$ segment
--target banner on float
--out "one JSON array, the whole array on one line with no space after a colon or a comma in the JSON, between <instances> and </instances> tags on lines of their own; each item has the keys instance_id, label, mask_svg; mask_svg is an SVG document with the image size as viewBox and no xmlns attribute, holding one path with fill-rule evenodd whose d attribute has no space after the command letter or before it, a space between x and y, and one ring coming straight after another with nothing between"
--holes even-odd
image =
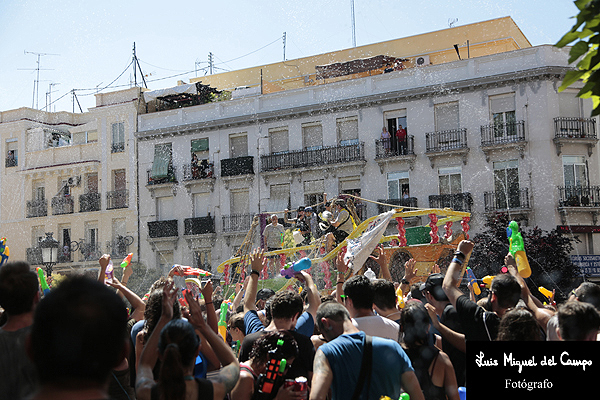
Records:
<instances>
[{"instance_id":1,"label":"banner on float","mask_svg":"<svg viewBox=\"0 0 600 400\"><path fill-rule=\"evenodd\" d=\"M370 223L361 236L355 239L351 239L347 240L347 248L344 259L348 264L349 268L352 268L353 274L360 270L379 242L385 231L387 226L395 212L393 209L391 211L381 214Z\"/></svg>"}]
</instances>

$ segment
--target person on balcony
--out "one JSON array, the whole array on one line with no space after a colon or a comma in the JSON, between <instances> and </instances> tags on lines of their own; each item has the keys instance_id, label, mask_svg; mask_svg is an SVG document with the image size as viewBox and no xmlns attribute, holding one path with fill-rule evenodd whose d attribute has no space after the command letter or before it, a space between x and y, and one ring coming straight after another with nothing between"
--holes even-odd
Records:
<instances>
[{"instance_id":1,"label":"person on balcony","mask_svg":"<svg viewBox=\"0 0 600 400\"><path fill-rule=\"evenodd\" d=\"M383 145L384 150L386 155L389 154L391 145L391 135L390 133L385 126L383 126L381 134L381 138Z\"/></svg>"},{"instance_id":2,"label":"person on balcony","mask_svg":"<svg viewBox=\"0 0 600 400\"><path fill-rule=\"evenodd\" d=\"M398 129L396 132L396 137L398 145L398 154L400 155L404 155L406 154L407 146L407 133L406 128L405 130L401 124L400 124Z\"/></svg>"}]
</instances>

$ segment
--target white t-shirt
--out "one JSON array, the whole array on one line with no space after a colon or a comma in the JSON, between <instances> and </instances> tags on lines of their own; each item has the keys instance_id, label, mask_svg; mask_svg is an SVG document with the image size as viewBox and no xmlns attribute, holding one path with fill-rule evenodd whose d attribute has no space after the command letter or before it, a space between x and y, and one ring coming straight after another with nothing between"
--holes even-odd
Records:
<instances>
[{"instance_id":1,"label":"white t-shirt","mask_svg":"<svg viewBox=\"0 0 600 400\"><path fill-rule=\"evenodd\" d=\"M376 315L378 316L372 316L353 318L352 322L355 327L369 335L391 339L398 342L400 337L400 328L397 323L389 319Z\"/></svg>"}]
</instances>

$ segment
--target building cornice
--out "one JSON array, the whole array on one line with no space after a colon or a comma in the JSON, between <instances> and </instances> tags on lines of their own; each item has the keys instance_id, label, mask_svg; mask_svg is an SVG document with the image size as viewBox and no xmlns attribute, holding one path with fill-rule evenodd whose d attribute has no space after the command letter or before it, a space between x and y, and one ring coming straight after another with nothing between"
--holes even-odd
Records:
<instances>
[{"instance_id":1,"label":"building cornice","mask_svg":"<svg viewBox=\"0 0 600 400\"><path fill-rule=\"evenodd\" d=\"M281 120L285 120L349 110L434 97L443 95L463 93L526 82L543 80L554 81L560 81L571 68L563 66L544 66L534 68L487 76L434 84L430 85L381 93L374 93L358 97L346 98L323 103L312 103L300 106L255 113L251 111L247 115L227 117L144 131L138 131L135 136L140 140L153 140L168 136L177 136L232 127L240 127L271 122ZM331 85L344 84L340 82Z\"/></svg>"}]
</instances>

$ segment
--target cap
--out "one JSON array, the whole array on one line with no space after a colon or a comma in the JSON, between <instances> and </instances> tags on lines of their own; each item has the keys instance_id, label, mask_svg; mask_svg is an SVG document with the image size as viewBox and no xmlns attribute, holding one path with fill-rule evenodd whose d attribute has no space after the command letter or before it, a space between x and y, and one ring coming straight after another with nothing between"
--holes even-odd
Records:
<instances>
[{"instance_id":1,"label":"cap","mask_svg":"<svg viewBox=\"0 0 600 400\"><path fill-rule=\"evenodd\" d=\"M447 296L442 288L442 284L444 279L444 275L440 273L436 273L429 275L425 283L421 285L420 289L421 291L425 290L431 293L434 298L439 301L447 301L448 297Z\"/></svg>"},{"instance_id":2,"label":"cap","mask_svg":"<svg viewBox=\"0 0 600 400\"><path fill-rule=\"evenodd\" d=\"M264 288L258 291L256 295L256 300L266 300L272 296L276 294L275 293L272 289Z\"/></svg>"},{"instance_id":3,"label":"cap","mask_svg":"<svg viewBox=\"0 0 600 400\"><path fill-rule=\"evenodd\" d=\"M270 217L270 219L277 218L279 217L275 214L272 214Z\"/></svg>"},{"instance_id":4,"label":"cap","mask_svg":"<svg viewBox=\"0 0 600 400\"><path fill-rule=\"evenodd\" d=\"M308 206L310 207L305 207L304 211L307 212L313 212L313 211L312 207Z\"/></svg>"},{"instance_id":5,"label":"cap","mask_svg":"<svg viewBox=\"0 0 600 400\"><path fill-rule=\"evenodd\" d=\"M297 210L298 212L305 211L305 207L303 206L299 206Z\"/></svg>"}]
</instances>

